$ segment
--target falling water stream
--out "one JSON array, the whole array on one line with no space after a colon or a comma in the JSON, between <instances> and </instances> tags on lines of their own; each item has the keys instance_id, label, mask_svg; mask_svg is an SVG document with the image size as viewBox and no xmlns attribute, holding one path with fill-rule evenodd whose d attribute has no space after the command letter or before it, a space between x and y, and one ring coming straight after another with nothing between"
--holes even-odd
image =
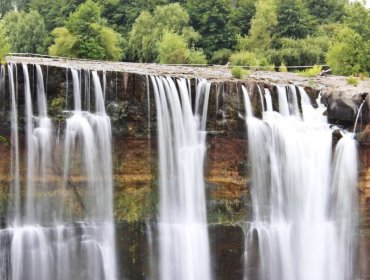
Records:
<instances>
[{"instance_id":1,"label":"falling water stream","mask_svg":"<svg viewBox=\"0 0 370 280\"><path fill-rule=\"evenodd\" d=\"M80 77L77 70L72 69L74 96L74 109L71 116L66 121L64 143L58 143L51 119L49 118L42 70L39 65L31 66L36 68L36 92L32 92L28 65L22 65L24 81L24 90L16 92L15 80L16 66L10 63L8 67L8 73L11 108L11 168L12 180L10 196L14 203L8 206L8 227L0 231L0 243L2 251L0 255L0 278L15 280L85 279L87 280L116 279L116 265L112 197L112 188L111 129L110 120L105 111L103 92L97 72L92 72L95 97L95 112L81 111ZM25 106L25 148L20 148L20 135L18 131L18 108L17 100L18 94L24 94ZM22 161L25 165L25 174L19 169ZM36 95L37 101L33 100Z\"/></svg>"},{"instance_id":2,"label":"falling water stream","mask_svg":"<svg viewBox=\"0 0 370 280\"><path fill-rule=\"evenodd\" d=\"M210 83L204 80L200 81L197 86L196 102L194 113L191 106L187 84L187 80L150 76L154 92L157 112L159 157L159 196L160 196L158 229L159 235L159 277L163 280L191 280L195 279L204 280L211 280L209 245L206 212L205 190L204 186L203 169L205 153L206 123Z\"/></svg>"},{"instance_id":3,"label":"falling water stream","mask_svg":"<svg viewBox=\"0 0 370 280\"><path fill-rule=\"evenodd\" d=\"M296 87L277 86L280 112L266 112L261 119L254 118L247 90L243 88L247 117L248 138L250 159L252 165L251 178L251 195L253 207L253 221L246 224L245 265L245 279L318 280L335 279L352 280L354 273L355 239L354 234L357 223L356 209L357 159L356 143L351 133L346 133L336 145L334 156L332 152L332 131L327 123L322 117L322 111L313 109L309 98L303 89L299 88L303 115L299 111Z\"/></svg>"}]
</instances>

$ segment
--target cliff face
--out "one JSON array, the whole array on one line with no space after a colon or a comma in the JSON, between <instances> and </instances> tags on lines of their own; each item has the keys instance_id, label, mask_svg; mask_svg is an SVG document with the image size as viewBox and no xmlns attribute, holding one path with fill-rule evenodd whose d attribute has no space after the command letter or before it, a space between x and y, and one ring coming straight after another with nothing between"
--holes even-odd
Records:
<instances>
[{"instance_id":1,"label":"cliff face","mask_svg":"<svg viewBox=\"0 0 370 280\"><path fill-rule=\"evenodd\" d=\"M120 261L123 267L133 267L129 272L122 272L130 279L143 279L150 269L148 262L141 260L149 246L146 242L148 226L143 222L153 220L157 213L157 170L156 113L152 87L146 74L157 74L191 78L191 86L194 101L197 77L212 79L207 126L207 159L205 169L208 206L210 230L217 279L241 279L244 237L241 225L250 215L249 183L248 142L246 134L245 116L241 85L245 85L252 95L253 108L257 116L261 115L259 88L269 88L272 94L274 109L278 106L276 84L292 83L305 87L314 105L320 92L322 92L322 102L326 105L329 121L335 124L352 130L360 105L364 102L358 125L358 135L361 167L360 174L359 191L361 196L362 222L361 242L370 250L370 124L370 97L366 92L366 81L355 88L343 84L344 78L328 77L309 79L293 74L258 72L243 81L231 79L228 69L208 70L175 69L159 67L155 73L156 66L150 64L146 70L144 65L132 66L117 66L118 71L114 71L115 66L110 64L83 65L85 62L58 62L46 60L24 60L25 62L41 64L44 73L49 112L58 135L63 131L66 117L73 104L71 72L66 67L77 67L100 70L99 75L105 83L106 108L112 122L115 214L121 257ZM7 78L5 78L5 86L0 92L0 175L0 209L3 218L8 202L8 191L10 180L10 103L8 91ZM23 77L20 63L22 58L13 59L18 65L17 78L18 106L20 121L20 141L21 153L24 153L24 125ZM93 86L89 71L81 71L82 95L87 96ZM36 79L34 66L30 63L29 68L31 83L35 90ZM94 100L86 97L83 107L94 106ZM365 276L365 264L359 264L359 271ZM25 164L21 161L21 174L24 174ZM61 140L56 150L64 148ZM76 181L84 178L71 178Z\"/></svg>"}]
</instances>

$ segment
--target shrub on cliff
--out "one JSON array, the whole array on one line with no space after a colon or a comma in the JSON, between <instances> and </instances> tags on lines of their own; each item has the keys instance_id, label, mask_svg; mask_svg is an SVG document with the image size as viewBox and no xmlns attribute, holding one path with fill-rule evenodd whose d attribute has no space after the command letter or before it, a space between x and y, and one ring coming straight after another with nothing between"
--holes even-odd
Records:
<instances>
[{"instance_id":1,"label":"shrub on cliff","mask_svg":"<svg viewBox=\"0 0 370 280\"><path fill-rule=\"evenodd\" d=\"M117 60L121 59L123 55L122 42L120 35L110 28L104 25L104 21L101 17L101 9L99 5L90 0L80 5L76 11L70 15L64 27L55 28L52 33L54 40L54 44L48 48L51 55L73 57L95 59Z\"/></svg>"},{"instance_id":2,"label":"shrub on cliff","mask_svg":"<svg viewBox=\"0 0 370 280\"><path fill-rule=\"evenodd\" d=\"M241 79L246 75L250 73L250 71L248 71L239 66L235 66L233 67L232 67L231 71L232 77L237 79Z\"/></svg>"},{"instance_id":3,"label":"shrub on cliff","mask_svg":"<svg viewBox=\"0 0 370 280\"><path fill-rule=\"evenodd\" d=\"M234 66L258 66L259 64L259 62L255 53L246 51L241 51L243 52L238 52L231 55L230 60L231 64Z\"/></svg>"},{"instance_id":4,"label":"shrub on cliff","mask_svg":"<svg viewBox=\"0 0 370 280\"><path fill-rule=\"evenodd\" d=\"M203 51L202 49L196 49L193 47L189 50L188 63L191 64L207 64L207 61L206 56Z\"/></svg>"},{"instance_id":5,"label":"shrub on cliff","mask_svg":"<svg viewBox=\"0 0 370 280\"><path fill-rule=\"evenodd\" d=\"M211 60L211 63L216 64L221 64L219 65L227 64L229 61L229 59L233 52L229 49L227 49L223 48L225 49L221 49L213 53Z\"/></svg>"}]
</instances>

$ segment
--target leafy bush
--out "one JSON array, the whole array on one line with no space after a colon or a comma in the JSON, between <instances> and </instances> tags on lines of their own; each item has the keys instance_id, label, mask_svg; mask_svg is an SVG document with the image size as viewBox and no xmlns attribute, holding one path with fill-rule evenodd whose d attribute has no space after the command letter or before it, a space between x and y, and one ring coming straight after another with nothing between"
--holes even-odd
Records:
<instances>
[{"instance_id":1,"label":"leafy bush","mask_svg":"<svg viewBox=\"0 0 370 280\"><path fill-rule=\"evenodd\" d=\"M359 76L360 80L366 80L364 79L369 78L369 74L365 72L364 73L360 73Z\"/></svg>"},{"instance_id":2,"label":"leafy bush","mask_svg":"<svg viewBox=\"0 0 370 280\"><path fill-rule=\"evenodd\" d=\"M288 68L286 66L284 62L282 62L279 68L279 72L288 72Z\"/></svg>"},{"instance_id":3,"label":"leafy bush","mask_svg":"<svg viewBox=\"0 0 370 280\"><path fill-rule=\"evenodd\" d=\"M266 65L262 70L269 71L275 71L276 66L273 64L268 64L270 65Z\"/></svg>"},{"instance_id":4,"label":"leafy bush","mask_svg":"<svg viewBox=\"0 0 370 280\"><path fill-rule=\"evenodd\" d=\"M183 36L186 40L188 49L188 44L192 44L199 40L200 36L190 25L190 19L187 10L178 3L174 3L161 6L158 5L152 13L145 10L141 12L139 16L136 19L129 34L128 43L129 58L133 60L138 60L144 62L151 62L158 60L159 52L158 48L165 34L169 32Z\"/></svg>"},{"instance_id":5,"label":"leafy bush","mask_svg":"<svg viewBox=\"0 0 370 280\"><path fill-rule=\"evenodd\" d=\"M88 0L79 6L75 12L71 14L66 22L64 27L55 28L52 33L54 40L54 44L48 48L51 55L72 57L76 57L96 59L108 59L118 60L122 58L123 54L123 50L121 49L122 39L120 35L112 29L105 26L105 22L101 17L101 9L99 5L91 0Z\"/></svg>"},{"instance_id":6,"label":"leafy bush","mask_svg":"<svg viewBox=\"0 0 370 280\"><path fill-rule=\"evenodd\" d=\"M260 57L258 62L260 67L262 65L261 70L270 71L275 71L275 65L270 63L270 62L267 58L262 56L263 57Z\"/></svg>"},{"instance_id":7,"label":"leafy bush","mask_svg":"<svg viewBox=\"0 0 370 280\"><path fill-rule=\"evenodd\" d=\"M10 52L10 45L8 42L8 40L5 33L5 28L4 30L3 25L0 21L0 63L5 63L5 58L6 54Z\"/></svg>"},{"instance_id":8,"label":"leafy bush","mask_svg":"<svg viewBox=\"0 0 370 280\"><path fill-rule=\"evenodd\" d=\"M231 64L234 66L258 66L259 64L259 62L255 54L251 52L245 51L241 51L243 52L238 52L231 55L230 60Z\"/></svg>"},{"instance_id":9,"label":"leafy bush","mask_svg":"<svg viewBox=\"0 0 370 280\"><path fill-rule=\"evenodd\" d=\"M6 14L2 20L3 22L3 27L10 46L12 52L29 53L37 53L44 54L46 49L45 46L45 40L48 36L45 26L43 17L36 11L30 11L29 13L12 11Z\"/></svg>"},{"instance_id":10,"label":"leafy bush","mask_svg":"<svg viewBox=\"0 0 370 280\"><path fill-rule=\"evenodd\" d=\"M370 71L370 67L367 60L366 56L370 55L370 49L359 34L353 30L345 26L335 37L329 50L327 54L327 61L334 73L341 75L350 75L357 74L361 72L366 72Z\"/></svg>"},{"instance_id":11,"label":"leafy bush","mask_svg":"<svg viewBox=\"0 0 370 280\"><path fill-rule=\"evenodd\" d=\"M309 77L311 77L309 78L314 77L320 74L322 70L322 66L319 66L315 65L311 68L309 68L301 72L300 73L301 76Z\"/></svg>"},{"instance_id":12,"label":"leafy bush","mask_svg":"<svg viewBox=\"0 0 370 280\"><path fill-rule=\"evenodd\" d=\"M188 61L189 64L207 64L207 61L206 56L203 51L204 50L200 49L191 48L189 52Z\"/></svg>"},{"instance_id":13,"label":"leafy bush","mask_svg":"<svg viewBox=\"0 0 370 280\"><path fill-rule=\"evenodd\" d=\"M248 71L243 68L239 66L234 66L233 68L232 66L231 72L232 76L237 79L242 79L245 75L249 74L249 71Z\"/></svg>"},{"instance_id":14,"label":"leafy bush","mask_svg":"<svg viewBox=\"0 0 370 280\"><path fill-rule=\"evenodd\" d=\"M347 78L347 83L350 85L357 86L359 82L359 80L355 77L351 76Z\"/></svg>"},{"instance_id":15,"label":"leafy bush","mask_svg":"<svg viewBox=\"0 0 370 280\"><path fill-rule=\"evenodd\" d=\"M328 37L324 36L318 37L308 37L304 39L300 39L284 38L277 40L276 44L275 49L269 51L268 53L271 60L275 65L280 65L283 61L289 65L294 66L310 65L319 64L325 63L325 56L329 45L328 41L329 41Z\"/></svg>"},{"instance_id":16,"label":"leafy bush","mask_svg":"<svg viewBox=\"0 0 370 280\"><path fill-rule=\"evenodd\" d=\"M228 63L229 59L232 54L232 50L224 48L214 52L211 59L211 63L216 64L218 64L223 65Z\"/></svg>"},{"instance_id":17,"label":"leafy bush","mask_svg":"<svg viewBox=\"0 0 370 280\"><path fill-rule=\"evenodd\" d=\"M189 55L189 51L186 40L183 36L176 34L172 32L166 32L163 37L158 46L159 53L158 58L159 63L164 64L184 64L187 62Z\"/></svg>"}]
</instances>

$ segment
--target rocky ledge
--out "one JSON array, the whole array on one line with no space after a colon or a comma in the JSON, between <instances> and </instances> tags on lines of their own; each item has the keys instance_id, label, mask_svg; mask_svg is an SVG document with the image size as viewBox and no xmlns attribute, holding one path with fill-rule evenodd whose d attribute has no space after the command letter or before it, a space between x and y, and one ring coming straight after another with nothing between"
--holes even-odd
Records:
<instances>
[{"instance_id":1,"label":"rocky ledge","mask_svg":"<svg viewBox=\"0 0 370 280\"><path fill-rule=\"evenodd\" d=\"M288 73L263 71L255 71L244 79L248 82L257 82L269 84L293 84L314 90L322 93L322 101L327 107L327 116L334 122L354 122L361 104L364 103L359 120L362 125L366 125L370 120L370 78L359 79L357 86L348 84L346 77L329 75L322 75L314 77L305 77L296 73L286 72ZM239 80L233 78L230 71L230 67L221 65L202 67L194 67L182 65L168 65L137 63L118 62L83 60L67 59L60 59L12 56L7 58L7 62L34 64L40 64L44 66L50 66L66 68L79 68L87 70L94 70L108 72L121 72L142 75L160 75L176 77L198 78L202 78L210 80L216 83L227 82L235 82ZM370 139L363 139L369 144Z\"/></svg>"}]
</instances>

